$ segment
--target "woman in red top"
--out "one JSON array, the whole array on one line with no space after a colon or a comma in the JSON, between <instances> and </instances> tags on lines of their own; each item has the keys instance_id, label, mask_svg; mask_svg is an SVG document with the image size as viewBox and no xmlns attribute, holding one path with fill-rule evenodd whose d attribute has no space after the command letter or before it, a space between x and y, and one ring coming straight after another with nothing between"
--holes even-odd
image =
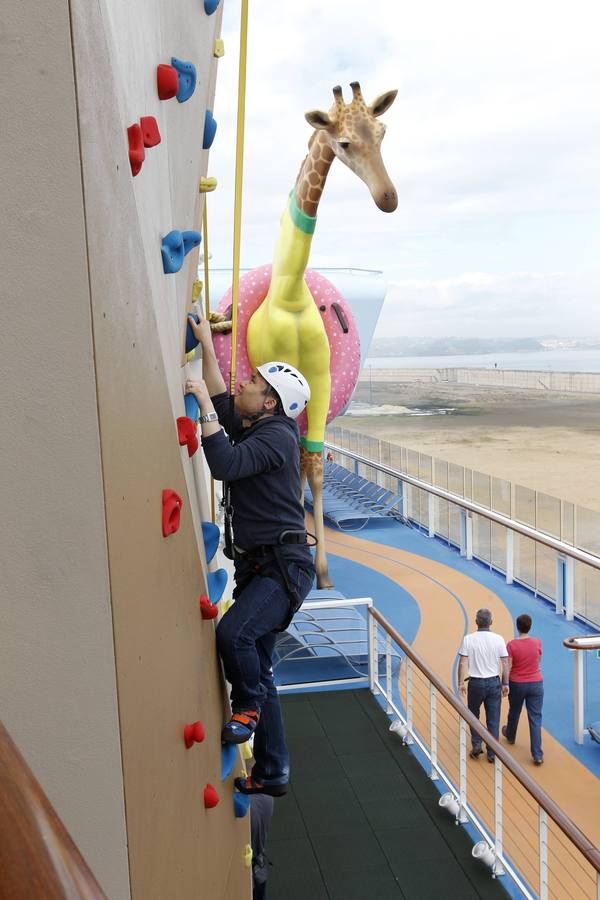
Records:
<instances>
[{"instance_id":1,"label":"woman in red top","mask_svg":"<svg viewBox=\"0 0 600 900\"><path fill-rule=\"evenodd\" d=\"M508 642L507 647L510 659L509 702L509 711L507 725L502 728L502 732L509 744L514 744L523 703L525 703L529 722L531 754L536 765L541 765L543 761L541 737L542 711L544 689L540 663L542 652L541 639L529 637L532 621L530 615L522 614L516 620L518 637Z\"/></svg>"}]
</instances>

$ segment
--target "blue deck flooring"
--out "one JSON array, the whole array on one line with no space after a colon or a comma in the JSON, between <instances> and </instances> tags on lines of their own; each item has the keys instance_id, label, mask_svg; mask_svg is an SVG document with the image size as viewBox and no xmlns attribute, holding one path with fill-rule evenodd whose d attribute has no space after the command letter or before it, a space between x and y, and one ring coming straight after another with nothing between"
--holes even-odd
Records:
<instances>
[{"instance_id":1,"label":"blue deck flooring","mask_svg":"<svg viewBox=\"0 0 600 900\"><path fill-rule=\"evenodd\" d=\"M348 597L371 596L375 604L392 625L409 641L414 640L420 619L418 604L408 592L377 572L378 560L386 557L386 547L401 549L436 561L463 573L498 595L514 618L522 613L529 613L533 620L532 634L541 638L543 643L542 669L545 685L543 727L596 776L600 778L600 745L586 735L583 746L576 744L573 734L573 654L564 647L562 642L566 637L596 633L589 625L579 620L569 622L562 616L556 614L554 606L528 589L517 584L507 585L503 575L475 560L467 560L459 555L458 551L440 539L431 539L417 528L411 528L394 521L380 523L373 521L357 532L357 536L373 543L373 569L335 555L335 545L330 541L328 548L329 570L337 590ZM585 653L585 724L600 720L600 660L594 652ZM460 608L465 624L465 632L474 628L474 623L469 624L459 596L453 599ZM504 639L508 640L516 635L506 634ZM459 648L449 648L449 652L456 653ZM335 529L331 536L335 541Z\"/></svg>"}]
</instances>

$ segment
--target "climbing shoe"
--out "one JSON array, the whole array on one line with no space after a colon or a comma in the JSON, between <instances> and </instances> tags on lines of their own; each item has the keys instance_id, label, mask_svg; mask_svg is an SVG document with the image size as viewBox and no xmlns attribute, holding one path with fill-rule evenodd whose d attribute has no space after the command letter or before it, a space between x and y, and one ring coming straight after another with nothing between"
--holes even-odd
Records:
<instances>
[{"instance_id":1,"label":"climbing shoe","mask_svg":"<svg viewBox=\"0 0 600 900\"><path fill-rule=\"evenodd\" d=\"M253 734L258 724L260 713L254 710L245 710L232 713L232 717L223 728L221 734L221 739L223 743L230 743L239 744L248 741Z\"/></svg>"},{"instance_id":2,"label":"climbing shoe","mask_svg":"<svg viewBox=\"0 0 600 900\"><path fill-rule=\"evenodd\" d=\"M263 794L275 797L284 796L287 792L288 786L287 782L276 784L265 784L260 782L250 774L246 778L239 777L234 779L234 786L240 793L248 795Z\"/></svg>"}]
</instances>

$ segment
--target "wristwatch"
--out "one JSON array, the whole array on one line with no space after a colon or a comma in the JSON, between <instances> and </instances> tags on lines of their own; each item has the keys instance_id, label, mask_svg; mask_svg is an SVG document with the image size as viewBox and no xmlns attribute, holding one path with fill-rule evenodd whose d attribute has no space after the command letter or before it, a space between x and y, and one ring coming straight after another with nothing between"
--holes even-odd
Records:
<instances>
[{"instance_id":1,"label":"wristwatch","mask_svg":"<svg viewBox=\"0 0 600 900\"><path fill-rule=\"evenodd\" d=\"M204 415L200 416L198 421L202 424L204 424L218 420L218 415L214 410Z\"/></svg>"}]
</instances>

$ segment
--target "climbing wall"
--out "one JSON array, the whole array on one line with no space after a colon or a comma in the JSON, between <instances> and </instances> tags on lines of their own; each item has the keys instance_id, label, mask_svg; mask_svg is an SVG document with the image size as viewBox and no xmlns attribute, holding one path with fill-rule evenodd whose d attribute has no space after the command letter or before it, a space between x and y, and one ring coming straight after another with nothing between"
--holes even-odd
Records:
<instances>
[{"instance_id":1,"label":"climbing wall","mask_svg":"<svg viewBox=\"0 0 600 900\"><path fill-rule=\"evenodd\" d=\"M212 114L221 10L213 0L176 0L172 3L103 1L93 6L86 0L73 0L74 51L81 129L81 147L105 503L132 897L243 897L249 894L250 874L243 851L248 842L248 818L234 815L232 776L242 769L238 753L224 761L219 737L225 708L214 642L214 620L201 616L199 594L219 597L224 587L216 575L208 585L201 523L209 518L200 451L192 459L178 441L176 418L184 416L182 355L186 317L197 267L202 201L197 185L207 169L208 147L216 135ZM188 747L184 746L184 728L188 728Z\"/></svg>"}]
</instances>

